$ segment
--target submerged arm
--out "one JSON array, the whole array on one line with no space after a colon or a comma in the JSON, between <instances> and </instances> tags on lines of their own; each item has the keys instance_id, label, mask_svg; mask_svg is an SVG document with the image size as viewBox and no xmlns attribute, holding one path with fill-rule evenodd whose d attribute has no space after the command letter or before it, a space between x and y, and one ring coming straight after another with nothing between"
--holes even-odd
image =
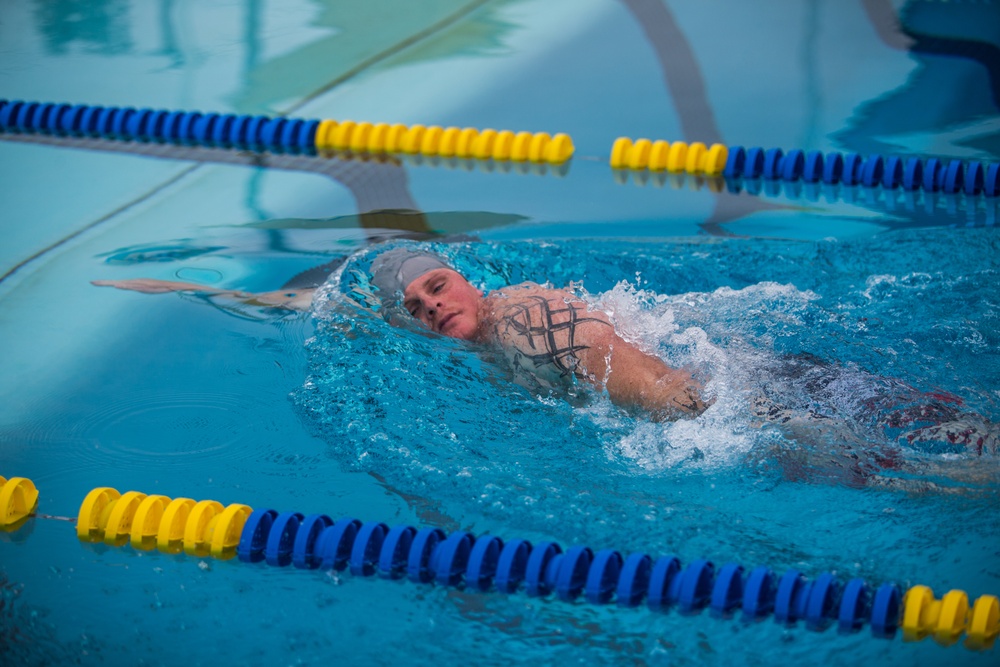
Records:
<instances>
[{"instance_id":1,"label":"submerged arm","mask_svg":"<svg viewBox=\"0 0 1000 667\"><path fill-rule=\"evenodd\" d=\"M249 305L284 308L303 311L309 309L314 291L314 289L283 290L255 293L236 290L220 289L194 283L141 278L114 281L96 280L91 283L97 286L108 286L120 289L150 294L156 294L174 292L193 292L215 297L229 298Z\"/></svg>"}]
</instances>

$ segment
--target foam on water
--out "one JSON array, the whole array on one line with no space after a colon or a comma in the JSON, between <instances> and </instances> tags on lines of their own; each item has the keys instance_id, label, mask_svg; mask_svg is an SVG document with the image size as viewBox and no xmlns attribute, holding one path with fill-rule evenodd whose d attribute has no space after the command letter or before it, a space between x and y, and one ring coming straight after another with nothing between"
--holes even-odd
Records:
<instances>
[{"instance_id":1,"label":"foam on water","mask_svg":"<svg viewBox=\"0 0 1000 667\"><path fill-rule=\"evenodd\" d=\"M316 334L308 343L311 374L294 399L304 418L330 445L331 454L347 468L375 472L400 490L443 502L455 514L521 511L519 526L557 514L582 526L595 517L630 517L635 493L654 494L653 506L668 507L667 487L650 479L678 482L691 475L799 479L859 487L877 477L921 476L919 462L945 454L964 460L971 456L962 445L906 443L909 421L893 431L886 424L937 386L935 376L918 371L904 380L893 376L898 367L877 365L900 344L898 333L872 330L911 300L929 312L953 306L962 281L933 270L917 273L885 272L894 268L869 247L869 271L856 272L857 251L832 241L788 246L793 268L773 260L775 243L758 241L713 247L707 260L698 242L667 245L655 254L628 243L480 243L429 244L484 291L526 280L569 286L593 306L607 313L624 339L701 378L713 405L699 418L661 423L612 404L605 393L580 383L555 390L520 386L497 350L435 335L381 307L364 278L377 249L361 251L345 263L316 297ZM826 255L822 285L796 256ZM981 320L942 317L939 325L982 329ZM967 335L955 340L964 353L978 344ZM983 404L982 393L973 391L967 403ZM938 289L937 302L926 303L931 287ZM675 295L656 289L664 284L677 288ZM734 253L751 266L731 263ZM944 459L934 459L936 476Z\"/></svg>"}]
</instances>

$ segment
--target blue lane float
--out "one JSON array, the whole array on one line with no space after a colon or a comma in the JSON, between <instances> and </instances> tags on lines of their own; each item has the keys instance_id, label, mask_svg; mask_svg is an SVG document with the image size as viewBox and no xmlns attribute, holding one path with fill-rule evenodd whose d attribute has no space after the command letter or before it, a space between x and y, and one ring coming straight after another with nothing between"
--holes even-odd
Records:
<instances>
[{"instance_id":1,"label":"blue lane float","mask_svg":"<svg viewBox=\"0 0 1000 667\"><path fill-rule=\"evenodd\" d=\"M148 108L110 107L0 100L0 132L15 132L25 134L46 134L68 137L102 138L137 142L176 142L223 148L252 148L294 153L315 151L316 132L321 121L244 115L157 110Z\"/></svg>"},{"instance_id":2,"label":"blue lane float","mask_svg":"<svg viewBox=\"0 0 1000 667\"><path fill-rule=\"evenodd\" d=\"M785 153L780 148L764 149L757 147L746 149L740 146L730 147L723 176L727 181L764 179L770 181L817 183L851 186L861 185L869 188L880 187L891 190L901 188L908 191L943 192L947 194L963 193L968 196L984 195L990 197L1000 196L1000 164L971 161L951 160L946 163L936 158L928 158L925 162L915 157L883 156L875 154L866 157L856 153L831 152L825 155L819 151L804 152L798 148Z\"/></svg>"},{"instance_id":3,"label":"blue lane float","mask_svg":"<svg viewBox=\"0 0 1000 667\"><path fill-rule=\"evenodd\" d=\"M636 607L644 603L653 611L664 612L673 609L686 616L708 609L715 618L730 618L740 611L746 619L758 621L770 616L787 627L803 622L808 630L822 631L835 624L841 633L856 633L869 624L874 637L893 638L899 628L903 597L901 587L889 582L874 590L863 579L853 579L843 586L832 573L822 573L812 582L795 569L779 577L764 565L748 573L738 563L728 563L717 569L711 561L700 559L683 566L677 557L669 555L654 559L645 553L634 553L625 557L615 549L594 550L580 544L565 550L555 542L532 543L521 539L506 541L491 535L476 536L464 531L447 532L435 527L419 529L404 524L392 528L381 522L362 522L349 516L336 521L325 515L255 509L246 521L235 553L240 561L282 567L349 571L355 576L410 580L417 583L508 593L522 591L531 597L553 596L568 603L582 598L591 604Z\"/></svg>"}]
</instances>

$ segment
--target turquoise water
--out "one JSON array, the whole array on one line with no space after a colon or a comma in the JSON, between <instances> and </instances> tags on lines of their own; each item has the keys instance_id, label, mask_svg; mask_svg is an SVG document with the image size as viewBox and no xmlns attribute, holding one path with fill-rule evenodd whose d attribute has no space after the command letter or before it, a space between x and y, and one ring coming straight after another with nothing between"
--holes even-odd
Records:
<instances>
[{"instance_id":1,"label":"turquoise water","mask_svg":"<svg viewBox=\"0 0 1000 667\"><path fill-rule=\"evenodd\" d=\"M263 162L222 151L0 135L0 187L7 238L1 248L0 474L34 479L45 514L73 517L87 491L99 486L501 536L730 562L912 585L998 595L1000 458L885 425L905 407L945 395L965 420L999 420L997 200L755 185L719 193L698 180L614 175L606 162L616 136L997 161L1000 155L995 48L1000 44L996 6L988 3L772 3L576 2L366 2L363 9L319 1L202 3L33 3L18 0L0 14L0 97L570 133L578 151L566 171L540 173L431 161L379 162L269 156ZM0 655L13 664L364 664L528 661L660 664L992 664L996 657L925 641L915 644L729 620L501 595L80 544L70 522L38 519L0 544ZM642 347L703 375L716 402L700 419L660 425L616 408L600 393L577 386L551 393L516 383L493 351L399 327L338 297L371 260L373 244L405 234L432 245L485 290L524 280L567 285L614 316L621 331ZM150 296L94 287L89 280L150 277L253 290L275 289L319 264L345 260L306 316L183 295ZM375 211L406 208L424 212L402 216ZM780 418L762 418L761 398Z\"/></svg>"}]
</instances>

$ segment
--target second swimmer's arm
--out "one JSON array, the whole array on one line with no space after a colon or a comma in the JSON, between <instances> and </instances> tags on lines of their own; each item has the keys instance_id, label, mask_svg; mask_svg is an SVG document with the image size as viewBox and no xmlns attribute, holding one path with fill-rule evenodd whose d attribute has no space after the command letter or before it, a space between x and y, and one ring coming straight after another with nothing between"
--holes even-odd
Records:
<instances>
[{"instance_id":1,"label":"second swimmer's arm","mask_svg":"<svg viewBox=\"0 0 1000 667\"><path fill-rule=\"evenodd\" d=\"M240 301L249 305L284 308L292 310L308 310L312 300L314 289L280 290L258 293L214 288L201 284L141 278L114 281L102 280L91 281L95 286L108 286L130 291L152 294L175 292L193 292Z\"/></svg>"}]
</instances>

